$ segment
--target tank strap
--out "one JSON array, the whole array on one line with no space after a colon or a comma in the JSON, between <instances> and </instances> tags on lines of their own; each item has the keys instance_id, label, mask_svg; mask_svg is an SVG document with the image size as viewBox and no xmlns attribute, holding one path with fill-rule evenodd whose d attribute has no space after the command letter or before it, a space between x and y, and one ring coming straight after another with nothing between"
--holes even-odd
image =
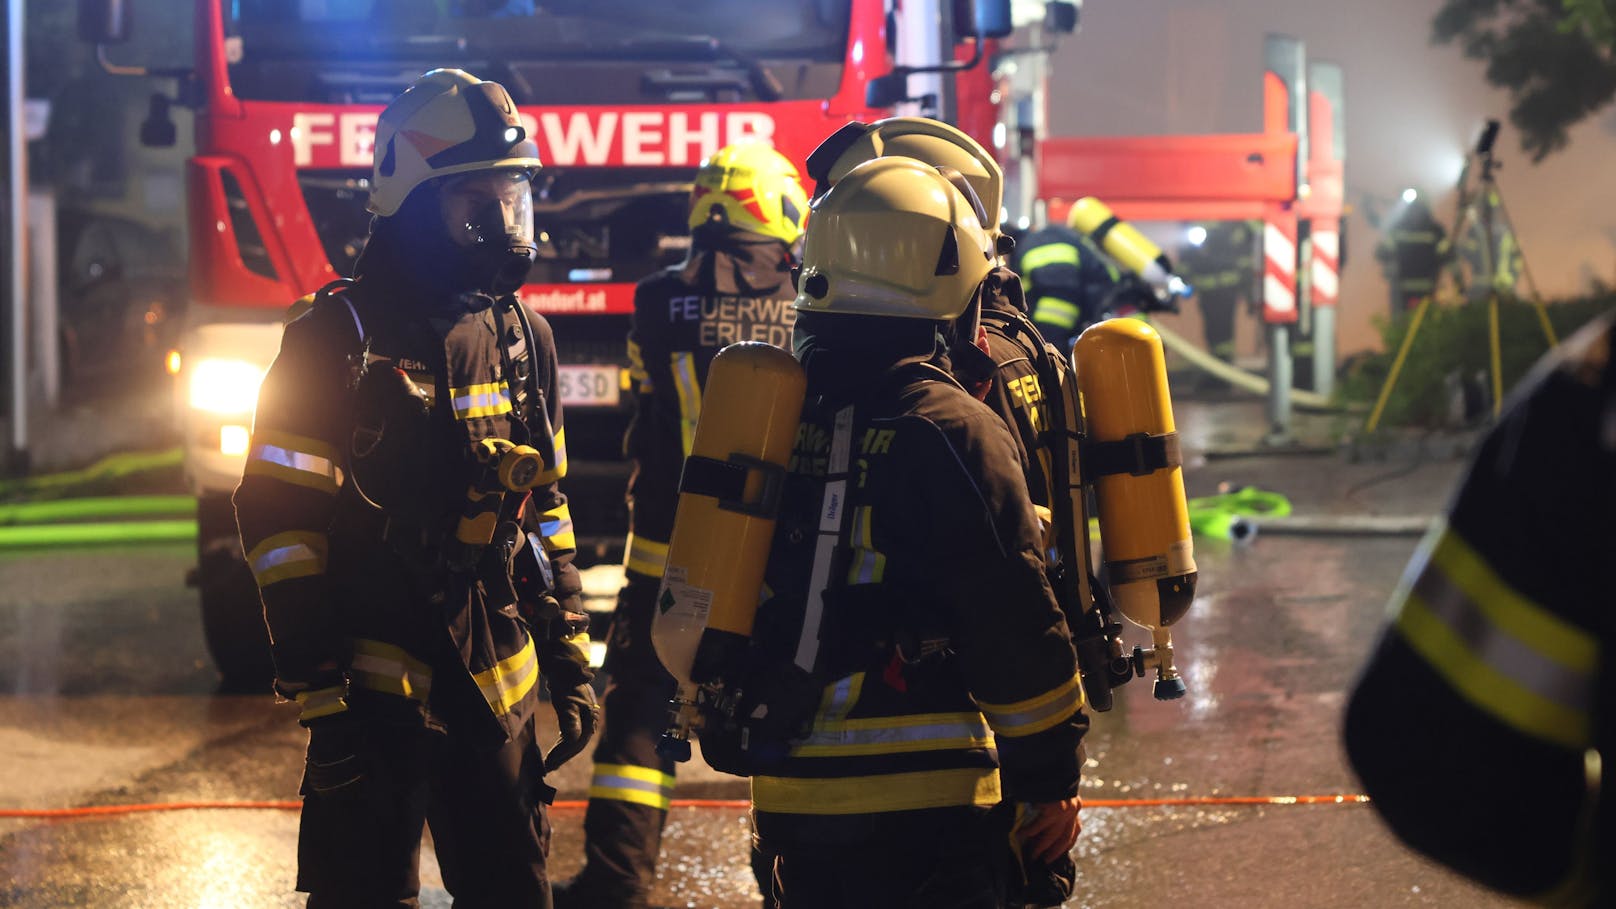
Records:
<instances>
[{"instance_id":1,"label":"tank strap","mask_svg":"<svg viewBox=\"0 0 1616 909\"><path fill-rule=\"evenodd\" d=\"M813 672L818 659L824 618L825 596L841 548L840 544L850 528L851 509L847 502L851 441L855 408L850 404L838 409L834 418L828 468L806 601L803 626L794 661L803 670Z\"/></svg>"},{"instance_id":2,"label":"tank strap","mask_svg":"<svg viewBox=\"0 0 1616 909\"><path fill-rule=\"evenodd\" d=\"M688 492L718 499L719 508L752 516L772 518L778 513L786 472L783 467L741 454L731 454L726 461L699 455L688 456L685 460L678 488L680 494ZM751 501L746 500L745 492L748 481L755 474L762 480L759 495Z\"/></svg>"},{"instance_id":3,"label":"tank strap","mask_svg":"<svg viewBox=\"0 0 1616 909\"><path fill-rule=\"evenodd\" d=\"M356 283L350 278L342 278L327 284L316 291L312 306L317 307L323 303L333 300L341 302L348 312L354 324L359 345L363 348L367 345L369 338L366 332L361 318L346 292Z\"/></svg>"},{"instance_id":4,"label":"tank strap","mask_svg":"<svg viewBox=\"0 0 1616 909\"><path fill-rule=\"evenodd\" d=\"M1136 476L1147 476L1158 470L1182 466L1182 455L1177 431L1158 435L1137 433L1118 440L1106 442L1087 442L1083 445L1081 457L1086 479L1121 474Z\"/></svg>"}]
</instances>

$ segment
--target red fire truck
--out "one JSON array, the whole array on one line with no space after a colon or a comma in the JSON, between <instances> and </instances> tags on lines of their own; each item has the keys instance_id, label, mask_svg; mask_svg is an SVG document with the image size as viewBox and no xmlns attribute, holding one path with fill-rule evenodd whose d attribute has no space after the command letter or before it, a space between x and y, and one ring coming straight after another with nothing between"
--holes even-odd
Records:
<instances>
[{"instance_id":1,"label":"red fire truck","mask_svg":"<svg viewBox=\"0 0 1616 909\"><path fill-rule=\"evenodd\" d=\"M289 303L349 271L368 233L367 197L376 119L383 106L424 70L447 65L503 83L515 98L546 165L535 181L535 212L542 248L522 300L551 319L558 342L572 468L566 481L585 562L616 558L626 521L621 443L627 417L623 356L634 281L684 257L687 195L698 162L725 144L746 140L770 141L800 164L819 141L848 120L917 112L949 119L990 145L1004 146L1003 103L986 59L1013 28L1011 0L588 0L195 0L195 61L190 69L147 72L108 64L106 46L124 39L133 15L126 1L81 3L81 30L111 70L176 78L178 103L195 110L195 153L187 165L190 295L177 392L189 480L199 500L199 585L208 644L227 682L267 676L267 652L256 592L243 563L229 499L243 468L258 383L275 353ZM1017 1L1021 20L1075 23L1076 4ZM143 137L173 135L161 120L170 100L159 95Z\"/></svg>"}]
</instances>

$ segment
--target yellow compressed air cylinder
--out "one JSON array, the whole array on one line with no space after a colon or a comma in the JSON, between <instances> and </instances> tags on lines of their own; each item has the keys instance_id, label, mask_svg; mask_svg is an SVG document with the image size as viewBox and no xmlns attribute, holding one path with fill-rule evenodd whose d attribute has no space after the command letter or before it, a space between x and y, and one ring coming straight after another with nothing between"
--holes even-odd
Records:
<instances>
[{"instance_id":1,"label":"yellow compressed air cylinder","mask_svg":"<svg viewBox=\"0 0 1616 909\"><path fill-rule=\"evenodd\" d=\"M1181 466L1177 462L1176 433L1161 341L1154 329L1139 320L1123 319L1098 323L1080 335L1073 352L1087 425L1087 446L1108 447L1112 463L1129 463L1128 469L1100 474L1085 462L1085 478L1094 484L1102 544L1112 594L1120 612L1135 624L1151 630L1163 660L1158 666L1160 680L1177 680L1171 665L1171 638L1164 629L1183 616L1193 599L1197 574Z\"/></svg>"},{"instance_id":2,"label":"yellow compressed air cylinder","mask_svg":"<svg viewBox=\"0 0 1616 909\"><path fill-rule=\"evenodd\" d=\"M1116 216L1110 208L1096 198L1086 197L1075 202L1068 216L1068 225L1087 236L1109 256L1123 266L1137 274L1160 294L1166 295L1175 291L1176 278L1170 261L1162 250L1130 224Z\"/></svg>"},{"instance_id":3,"label":"yellow compressed air cylinder","mask_svg":"<svg viewBox=\"0 0 1616 909\"><path fill-rule=\"evenodd\" d=\"M761 342L743 342L723 348L712 361L691 451L684 472L662 585L652 626L652 642L660 661L682 686L689 686L699 650L715 659L750 638L774 528L778 489L795 439L805 393L805 376L790 352Z\"/></svg>"}]
</instances>

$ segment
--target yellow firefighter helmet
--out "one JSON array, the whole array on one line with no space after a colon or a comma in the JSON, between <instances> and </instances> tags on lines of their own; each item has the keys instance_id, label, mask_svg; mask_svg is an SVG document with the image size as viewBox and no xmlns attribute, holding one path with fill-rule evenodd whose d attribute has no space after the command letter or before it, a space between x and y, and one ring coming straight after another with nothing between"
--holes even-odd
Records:
<instances>
[{"instance_id":1,"label":"yellow firefighter helmet","mask_svg":"<svg viewBox=\"0 0 1616 909\"><path fill-rule=\"evenodd\" d=\"M860 163L882 157L907 157L938 167L947 167L959 172L972 185L987 215L986 228L992 232L998 229L1003 203L1003 174L1000 165L976 140L952 125L933 119L918 117L894 117L870 124L854 123L844 127L824 142L809 159L808 174L823 186L834 185Z\"/></svg>"},{"instance_id":2,"label":"yellow firefighter helmet","mask_svg":"<svg viewBox=\"0 0 1616 909\"><path fill-rule=\"evenodd\" d=\"M955 319L965 312L976 291L993 266L994 244L983 224L985 216L970 184L961 176L907 157L882 157L854 167L813 204L794 309L801 311L941 320Z\"/></svg>"},{"instance_id":3,"label":"yellow firefighter helmet","mask_svg":"<svg viewBox=\"0 0 1616 909\"><path fill-rule=\"evenodd\" d=\"M804 219L808 210L808 198L800 183L797 168L789 159L768 145L756 142L747 142L724 147L703 161L693 185L688 223L692 229L714 220L720 220L738 229L769 236L791 245L802 236Z\"/></svg>"},{"instance_id":4,"label":"yellow firefighter helmet","mask_svg":"<svg viewBox=\"0 0 1616 909\"><path fill-rule=\"evenodd\" d=\"M504 87L495 82L479 80L459 69L436 69L424 74L380 114L375 137L375 157L369 211L382 216L394 215L415 188L432 179L466 172L497 168L538 169L541 165L536 146L521 124L515 104Z\"/></svg>"}]
</instances>

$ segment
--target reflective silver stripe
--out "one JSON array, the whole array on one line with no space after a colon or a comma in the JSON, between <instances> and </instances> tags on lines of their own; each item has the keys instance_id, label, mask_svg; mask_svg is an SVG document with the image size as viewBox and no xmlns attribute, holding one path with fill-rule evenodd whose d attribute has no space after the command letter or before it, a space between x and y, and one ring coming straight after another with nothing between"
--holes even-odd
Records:
<instances>
[{"instance_id":1,"label":"reflective silver stripe","mask_svg":"<svg viewBox=\"0 0 1616 909\"><path fill-rule=\"evenodd\" d=\"M453 406L458 417L483 416L509 412L511 408L509 391L506 387L501 386L483 391L473 391L453 398ZM475 386L482 389L487 386Z\"/></svg>"},{"instance_id":2,"label":"reflective silver stripe","mask_svg":"<svg viewBox=\"0 0 1616 909\"><path fill-rule=\"evenodd\" d=\"M277 465L293 470L304 472L335 480L336 470L330 459L316 455L263 443L254 446L249 455L249 459Z\"/></svg>"},{"instance_id":3,"label":"reflective silver stripe","mask_svg":"<svg viewBox=\"0 0 1616 909\"><path fill-rule=\"evenodd\" d=\"M563 533L572 533L574 525L569 515L568 517L559 517L549 520L540 520L540 534L545 537L555 537Z\"/></svg>"},{"instance_id":4,"label":"reflective silver stripe","mask_svg":"<svg viewBox=\"0 0 1616 909\"><path fill-rule=\"evenodd\" d=\"M257 557L252 564L254 574L263 575L272 569L298 563L312 562L318 564L323 564L322 555L306 543L294 543L268 550Z\"/></svg>"},{"instance_id":5,"label":"reflective silver stripe","mask_svg":"<svg viewBox=\"0 0 1616 909\"><path fill-rule=\"evenodd\" d=\"M351 661L351 670L362 675L356 680L364 687L386 691L424 701L430 692L432 679L430 668L412 666L404 660L356 649Z\"/></svg>"},{"instance_id":6,"label":"reflective silver stripe","mask_svg":"<svg viewBox=\"0 0 1616 909\"><path fill-rule=\"evenodd\" d=\"M856 549L855 554L855 559L850 573L849 582L856 584L868 584L880 581L884 572L885 557L879 552L872 550Z\"/></svg>"},{"instance_id":7,"label":"reflective silver stripe","mask_svg":"<svg viewBox=\"0 0 1616 909\"><path fill-rule=\"evenodd\" d=\"M792 756L804 758L830 758L904 753L991 748L994 744L993 733L979 712L960 712L859 719L817 724L811 734L793 747Z\"/></svg>"},{"instance_id":8,"label":"reflective silver stripe","mask_svg":"<svg viewBox=\"0 0 1616 909\"><path fill-rule=\"evenodd\" d=\"M1413 592L1456 637L1465 643L1475 656L1534 694L1579 713L1592 710L1593 677L1557 662L1494 624L1471 598L1443 576L1435 565L1427 568L1414 585Z\"/></svg>"},{"instance_id":9,"label":"reflective silver stripe","mask_svg":"<svg viewBox=\"0 0 1616 909\"><path fill-rule=\"evenodd\" d=\"M1013 737L1032 735L1057 725L1084 705L1084 696L1079 676L1075 674L1070 680L1037 696L1009 704L993 704L976 701L979 708L996 734Z\"/></svg>"}]
</instances>

